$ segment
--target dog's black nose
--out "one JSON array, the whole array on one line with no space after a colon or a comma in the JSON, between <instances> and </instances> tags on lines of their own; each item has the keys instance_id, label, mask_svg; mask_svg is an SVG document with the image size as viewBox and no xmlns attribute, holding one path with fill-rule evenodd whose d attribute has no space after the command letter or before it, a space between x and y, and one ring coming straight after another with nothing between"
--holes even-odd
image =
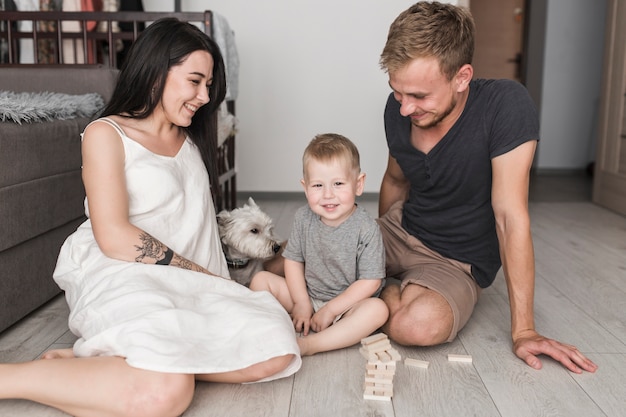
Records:
<instances>
[{"instance_id":1,"label":"dog's black nose","mask_svg":"<svg viewBox=\"0 0 626 417\"><path fill-rule=\"evenodd\" d=\"M275 244L273 247L273 249L274 253L278 253L280 251L281 247L281 245L279 244Z\"/></svg>"}]
</instances>

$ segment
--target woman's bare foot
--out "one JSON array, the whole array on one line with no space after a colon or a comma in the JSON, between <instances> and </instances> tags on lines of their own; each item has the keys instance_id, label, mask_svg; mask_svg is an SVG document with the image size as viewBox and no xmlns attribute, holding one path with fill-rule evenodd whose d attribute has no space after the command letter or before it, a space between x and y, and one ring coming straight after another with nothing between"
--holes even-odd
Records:
<instances>
[{"instance_id":1,"label":"woman's bare foot","mask_svg":"<svg viewBox=\"0 0 626 417\"><path fill-rule=\"evenodd\" d=\"M71 348L67 348L65 349L56 349L50 350L41 355L41 359L64 359L75 358L75 355L73 353L73 349Z\"/></svg>"}]
</instances>

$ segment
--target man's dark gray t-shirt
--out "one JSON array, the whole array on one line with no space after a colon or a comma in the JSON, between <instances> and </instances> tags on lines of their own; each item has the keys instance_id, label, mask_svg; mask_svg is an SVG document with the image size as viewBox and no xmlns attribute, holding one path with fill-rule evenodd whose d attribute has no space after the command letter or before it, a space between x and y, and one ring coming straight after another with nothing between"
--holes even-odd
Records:
<instances>
[{"instance_id":1,"label":"man's dark gray t-shirt","mask_svg":"<svg viewBox=\"0 0 626 417\"><path fill-rule=\"evenodd\" d=\"M493 210L491 204L492 171L491 159L508 152L525 142L539 139L539 123L535 107L526 89L519 83L509 80L479 80L471 81L469 94L464 111L450 130L433 149L426 154L414 148L411 143L411 118L400 116L400 105L391 94L388 99L385 111L385 129L390 153L398 162L405 176L411 183L408 200L404 203L402 226L410 233L430 248L445 256L471 265L473 277L481 287L485 288L492 283L501 264Z\"/></svg>"}]
</instances>

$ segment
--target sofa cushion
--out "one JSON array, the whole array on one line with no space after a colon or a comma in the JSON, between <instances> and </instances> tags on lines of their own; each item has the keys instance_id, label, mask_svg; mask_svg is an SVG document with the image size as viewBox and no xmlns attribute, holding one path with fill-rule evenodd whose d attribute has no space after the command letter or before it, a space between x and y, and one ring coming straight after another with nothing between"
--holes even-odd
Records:
<instances>
[{"instance_id":1,"label":"sofa cushion","mask_svg":"<svg viewBox=\"0 0 626 417\"><path fill-rule=\"evenodd\" d=\"M0 123L1 138L0 143L0 188L78 169L82 166L80 134L88 123L87 119L79 118L77 119L20 125L12 123Z\"/></svg>"},{"instance_id":2,"label":"sofa cushion","mask_svg":"<svg viewBox=\"0 0 626 417\"><path fill-rule=\"evenodd\" d=\"M5 251L0 251L0 332L61 292L59 288L52 278L52 275L60 248L66 237L76 229L82 220L76 220L23 243Z\"/></svg>"},{"instance_id":3,"label":"sofa cushion","mask_svg":"<svg viewBox=\"0 0 626 417\"><path fill-rule=\"evenodd\" d=\"M6 187L0 189L0 243L0 251L4 250L83 216L84 189L82 183L80 170L68 172Z\"/></svg>"}]
</instances>

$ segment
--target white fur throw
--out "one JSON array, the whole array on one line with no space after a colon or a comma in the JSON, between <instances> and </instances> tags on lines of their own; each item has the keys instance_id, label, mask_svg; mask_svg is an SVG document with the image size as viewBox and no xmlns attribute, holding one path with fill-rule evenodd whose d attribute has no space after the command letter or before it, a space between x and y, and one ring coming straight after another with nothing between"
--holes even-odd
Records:
<instances>
[{"instance_id":1,"label":"white fur throw","mask_svg":"<svg viewBox=\"0 0 626 417\"><path fill-rule=\"evenodd\" d=\"M219 108L218 115L218 147L222 145L226 139L228 139L231 135L235 135L237 130L237 125L238 121L234 115L228 111L227 106L226 100L221 103Z\"/></svg>"},{"instance_id":2,"label":"white fur throw","mask_svg":"<svg viewBox=\"0 0 626 417\"><path fill-rule=\"evenodd\" d=\"M94 93L79 95L73 95L50 92L30 93L26 92L18 93L7 91L0 91L0 122L30 123L43 121L72 119L78 117L91 117L104 108L104 101L101 95Z\"/></svg>"}]
</instances>

